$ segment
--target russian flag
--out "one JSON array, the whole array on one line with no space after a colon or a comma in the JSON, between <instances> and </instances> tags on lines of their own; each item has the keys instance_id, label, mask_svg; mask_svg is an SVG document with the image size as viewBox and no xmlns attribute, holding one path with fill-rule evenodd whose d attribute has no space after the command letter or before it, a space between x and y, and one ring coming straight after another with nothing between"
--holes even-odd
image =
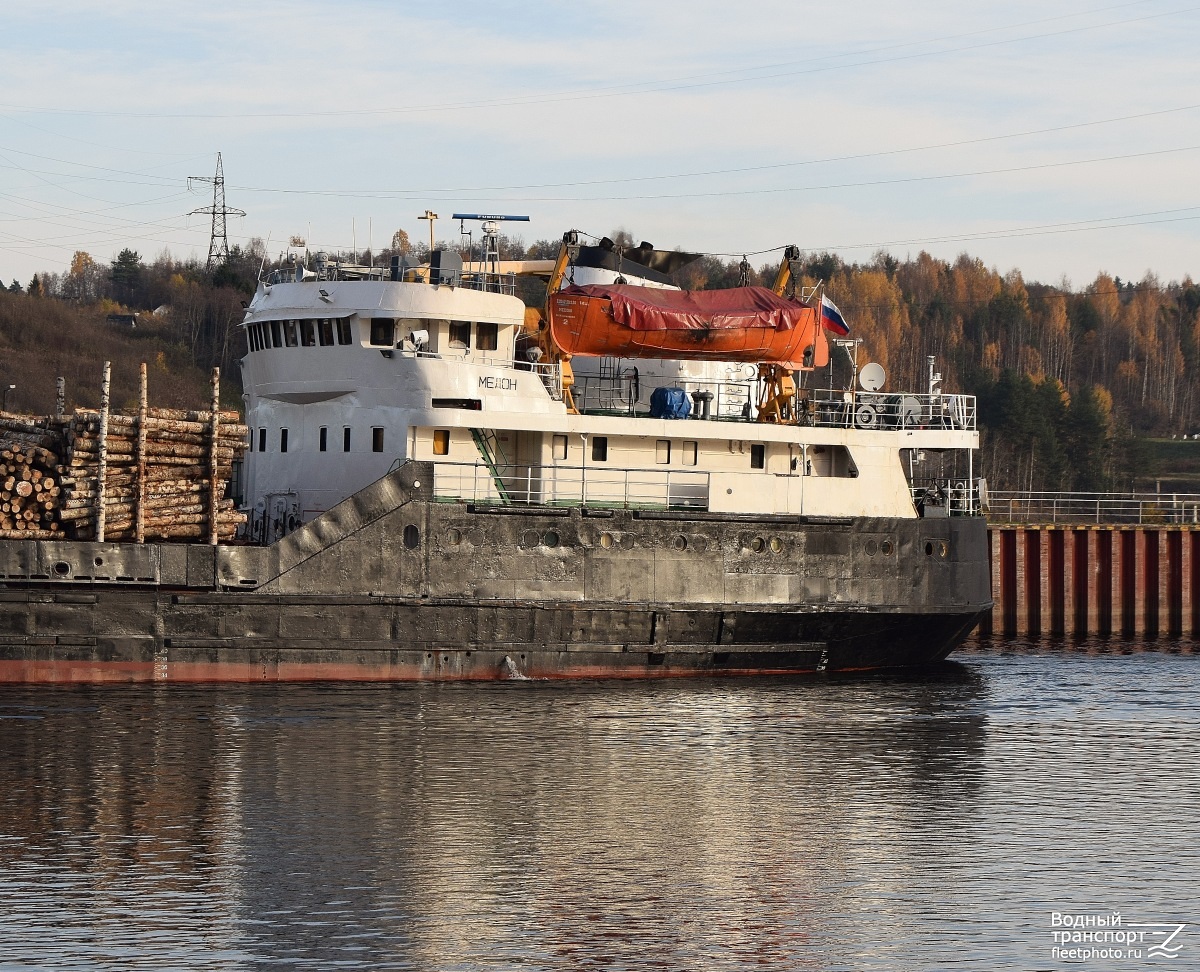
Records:
<instances>
[{"instance_id":1,"label":"russian flag","mask_svg":"<svg viewBox=\"0 0 1200 972\"><path fill-rule=\"evenodd\" d=\"M821 299L821 324L824 328L837 334L844 336L849 334L850 329L841 313L833 302L823 293Z\"/></svg>"}]
</instances>

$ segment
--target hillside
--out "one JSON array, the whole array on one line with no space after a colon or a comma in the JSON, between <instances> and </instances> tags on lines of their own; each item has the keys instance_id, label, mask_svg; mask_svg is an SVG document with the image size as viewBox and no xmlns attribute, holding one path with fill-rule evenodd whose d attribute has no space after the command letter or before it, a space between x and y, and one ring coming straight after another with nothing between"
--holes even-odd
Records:
<instances>
[{"instance_id":1,"label":"hillside","mask_svg":"<svg viewBox=\"0 0 1200 972\"><path fill-rule=\"evenodd\" d=\"M211 398L208 368L194 363L169 318L142 314L135 328L107 323L107 308L99 304L79 306L69 302L0 292L0 383L5 387L16 385L6 396L7 411L47 414L54 412L57 376L65 377L67 408L98 406L104 361L112 361L112 404L116 410L136 410L139 396L139 364L147 362L150 402L156 406L176 408L207 408ZM227 408L242 409L241 388L236 367L222 370L222 403Z\"/></svg>"}]
</instances>

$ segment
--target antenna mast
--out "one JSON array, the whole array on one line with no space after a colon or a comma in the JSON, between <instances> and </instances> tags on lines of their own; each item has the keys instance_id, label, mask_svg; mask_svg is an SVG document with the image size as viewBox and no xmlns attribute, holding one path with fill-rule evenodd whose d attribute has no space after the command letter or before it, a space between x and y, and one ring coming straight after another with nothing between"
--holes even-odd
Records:
<instances>
[{"instance_id":1,"label":"antenna mast","mask_svg":"<svg viewBox=\"0 0 1200 972\"><path fill-rule=\"evenodd\" d=\"M215 263L227 262L229 255L226 220L228 215L243 216L247 215L243 210L226 206L222 157L218 151L215 177L188 177L188 189L195 182L213 183L213 202L211 206L194 210L188 215L198 215L211 214L212 224L206 269L212 269Z\"/></svg>"}]
</instances>

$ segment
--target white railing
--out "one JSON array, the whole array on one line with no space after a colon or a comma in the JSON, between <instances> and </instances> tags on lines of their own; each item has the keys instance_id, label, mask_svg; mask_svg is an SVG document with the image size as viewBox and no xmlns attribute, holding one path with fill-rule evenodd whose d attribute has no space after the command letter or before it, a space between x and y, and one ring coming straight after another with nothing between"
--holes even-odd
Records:
<instances>
[{"instance_id":1,"label":"white railing","mask_svg":"<svg viewBox=\"0 0 1200 972\"><path fill-rule=\"evenodd\" d=\"M946 429L975 430L977 426L977 408L975 395L931 394L822 390L814 390L801 411L802 419L807 412L813 425L831 427L852 427L866 429Z\"/></svg>"},{"instance_id":2,"label":"white railing","mask_svg":"<svg viewBox=\"0 0 1200 972\"><path fill-rule=\"evenodd\" d=\"M798 424L819 427L855 428L873 430L954 429L972 431L977 428L977 399L972 395L862 392L822 389L798 389L794 408ZM701 404L693 393L708 394L709 419L728 421L756 421L759 382L755 380L727 381L706 381L682 378L663 380L623 374L618 376L576 376L572 392L577 408L583 412L616 412L633 416L646 416L651 392L660 386L681 388L686 392L691 406L690 419L700 418Z\"/></svg>"},{"instance_id":3,"label":"white railing","mask_svg":"<svg viewBox=\"0 0 1200 972\"><path fill-rule=\"evenodd\" d=\"M585 506L626 508L707 510L709 498L709 473L673 470L613 469L602 466L542 466L530 464L495 465L479 462L474 464L436 463L434 478L435 498L463 500L481 505L519 505L564 507Z\"/></svg>"},{"instance_id":4,"label":"white railing","mask_svg":"<svg viewBox=\"0 0 1200 972\"><path fill-rule=\"evenodd\" d=\"M1200 494L1172 493L1098 493L1076 492L1000 491L989 491L985 512L990 520L997 523L1082 524L1090 523L1143 524L1167 523L1188 524L1200 523Z\"/></svg>"}]
</instances>

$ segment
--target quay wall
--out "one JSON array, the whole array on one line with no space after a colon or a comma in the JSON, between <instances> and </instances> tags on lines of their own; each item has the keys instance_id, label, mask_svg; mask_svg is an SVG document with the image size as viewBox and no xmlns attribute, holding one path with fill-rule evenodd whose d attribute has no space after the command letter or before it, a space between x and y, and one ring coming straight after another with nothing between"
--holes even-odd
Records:
<instances>
[{"instance_id":1,"label":"quay wall","mask_svg":"<svg viewBox=\"0 0 1200 972\"><path fill-rule=\"evenodd\" d=\"M989 527L989 550L994 608L982 621L978 632L985 636L1117 636L1147 638L1200 637L1200 526L1192 524L1153 525L993 525Z\"/></svg>"}]
</instances>

